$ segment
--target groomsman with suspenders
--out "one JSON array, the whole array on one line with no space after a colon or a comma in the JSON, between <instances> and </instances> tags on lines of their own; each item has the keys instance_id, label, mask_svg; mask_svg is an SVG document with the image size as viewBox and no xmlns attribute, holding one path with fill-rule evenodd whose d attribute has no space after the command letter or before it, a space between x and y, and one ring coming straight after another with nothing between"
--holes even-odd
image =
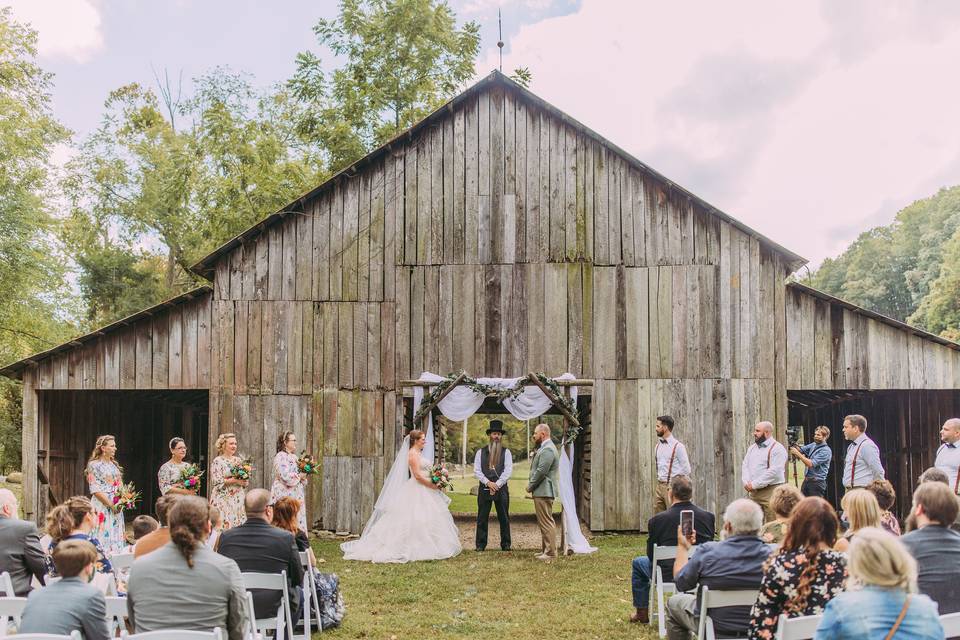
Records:
<instances>
[{"instance_id":1,"label":"groomsman with suspenders","mask_svg":"<svg viewBox=\"0 0 960 640\"><path fill-rule=\"evenodd\" d=\"M749 498L762 508L765 522L773 521L776 517L769 505L775 487L785 483L786 466L788 455L787 448L773 437L773 424L767 421L756 423L753 434L755 442L748 448L742 464L742 478L744 489L749 493Z\"/></svg>"},{"instance_id":2,"label":"groomsman with suspenders","mask_svg":"<svg viewBox=\"0 0 960 640\"><path fill-rule=\"evenodd\" d=\"M844 461L844 469L842 477L842 483L845 491L855 488L865 487L875 480L884 479L885 473L881 463L879 449L876 443L866 436L867 422L866 418L860 415L855 414L846 416L843 423L843 434L849 443Z\"/></svg>"},{"instance_id":3,"label":"groomsman with suspenders","mask_svg":"<svg viewBox=\"0 0 960 640\"><path fill-rule=\"evenodd\" d=\"M655 489L655 495L654 514L667 510L671 504L667 491L671 479L675 476L690 476L692 471L687 452L684 445L672 435L674 424L673 418L667 415L657 417L656 432L658 439L655 450L655 459L657 470L657 483Z\"/></svg>"},{"instance_id":4,"label":"groomsman with suspenders","mask_svg":"<svg viewBox=\"0 0 960 640\"><path fill-rule=\"evenodd\" d=\"M940 431L940 435L942 443L937 452L934 466L946 473L949 485L955 495L960 495L960 418L949 418L943 425Z\"/></svg>"}]
</instances>

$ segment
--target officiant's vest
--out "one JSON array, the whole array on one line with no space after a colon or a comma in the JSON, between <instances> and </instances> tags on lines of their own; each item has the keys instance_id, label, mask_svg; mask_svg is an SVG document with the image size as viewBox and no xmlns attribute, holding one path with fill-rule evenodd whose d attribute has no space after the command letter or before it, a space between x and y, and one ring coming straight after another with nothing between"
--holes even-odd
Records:
<instances>
[{"instance_id":1,"label":"officiant's vest","mask_svg":"<svg viewBox=\"0 0 960 640\"><path fill-rule=\"evenodd\" d=\"M504 471L506 454L507 449L503 447L503 454L495 470L489 468L490 453L489 445L481 448L481 457L480 461L481 465L481 469L484 474L489 480L494 482L497 481Z\"/></svg>"}]
</instances>

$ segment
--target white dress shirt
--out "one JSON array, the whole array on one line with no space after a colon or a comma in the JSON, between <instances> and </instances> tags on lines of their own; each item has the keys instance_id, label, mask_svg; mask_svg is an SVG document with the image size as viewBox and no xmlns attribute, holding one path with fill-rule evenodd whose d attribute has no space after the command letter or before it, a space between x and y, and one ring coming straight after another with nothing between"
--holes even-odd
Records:
<instances>
[{"instance_id":1,"label":"white dress shirt","mask_svg":"<svg viewBox=\"0 0 960 640\"><path fill-rule=\"evenodd\" d=\"M845 459L842 480L843 486L847 488L858 487L865 487L873 481L885 478L885 473L880 460L880 454L878 446L864 432L848 445ZM856 457L856 466L853 467L854 457Z\"/></svg>"},{"instance_id":2,"label":"white dress shirt","mask_svg":"<svg viewBox=\"0 0 960 640\"><path fill-rule=\"evenodd\" d=\"M504 448L504 470L495 483L498 488L502 488L507 482L511 476L512 472L512 455L509 449ZM476 452L474 462L474 475L483 486L489 480L482 470L481 457L483 447Z\"/></svg>"},{"instance_id":3,"label":"white dress shirt","mask_svg":"<svg viewBox=\"0 0 960 640\"><path fill-rule=\"evenodd\" d=\"M938 450L934 466L943 471L947 474L949 486L956 494L960 495L960 467L960 441L952 445L942 444Z\"/></svg>"},{"instance_id":4,"label":"white dress shirt","mask_svg":"<svg viewBox=\"0 0 960 640\"><path fill-rule=\"evenodd\" d=\"M754 489L761 489L773 485L785 483L785 472L788 454L786 448L771 436L759 445L755 443L749 447L742 464L742 484L751 483Z\"/></svg>"},{"instance_id":5,"label":"white dress shirt","mask_svg":"<svg viewBox=\"0 0 960 640\"><path fill-rule=\"evenodd\" d=\"M692 471L688 455L685 446L671 434L665 439L658 439L655 452L658 482L669 482L672 477L679 476L690 476Z\"/></svg>"}]
</instances>

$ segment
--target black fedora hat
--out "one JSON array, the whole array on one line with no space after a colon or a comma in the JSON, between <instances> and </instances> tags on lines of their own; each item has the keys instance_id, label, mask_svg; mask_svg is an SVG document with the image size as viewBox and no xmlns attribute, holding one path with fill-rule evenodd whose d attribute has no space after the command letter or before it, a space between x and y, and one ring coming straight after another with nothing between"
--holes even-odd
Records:
<instances>
[{"instance_id":1,"label":"black fedora hat","mask_svg":"<svg viewBox=\"0 0 960 640\"><path fill-rule=\"evenodd\" d=\"M490 421L486 434L488 435L494 432L498 432L504 434L505 432L502 421L494 419Z\"/></svg>"}]
</instances>

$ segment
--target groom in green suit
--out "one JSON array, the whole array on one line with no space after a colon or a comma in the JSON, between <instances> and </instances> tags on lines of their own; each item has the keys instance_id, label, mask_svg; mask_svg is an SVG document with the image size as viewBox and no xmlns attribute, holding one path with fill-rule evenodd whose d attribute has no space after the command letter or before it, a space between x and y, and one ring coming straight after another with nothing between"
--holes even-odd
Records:
<instances>
[{"instance_id":1,"label":"groom in green suit","mask_svg":"<svg viewBox=\"0 0 960 640\"><path fill-rule=\"evenodd\" d=\"M556 557L556 527L552 512L553 503L559 491L559 481L558 477L559 457L556 447L552 441L550 427L542 422L535 427L533 438L539 447L532 461L527 491L533 495L538 525L542 536L542 553L536 556L540 560L549 560Z\"/></svg>"}]
</instances>

